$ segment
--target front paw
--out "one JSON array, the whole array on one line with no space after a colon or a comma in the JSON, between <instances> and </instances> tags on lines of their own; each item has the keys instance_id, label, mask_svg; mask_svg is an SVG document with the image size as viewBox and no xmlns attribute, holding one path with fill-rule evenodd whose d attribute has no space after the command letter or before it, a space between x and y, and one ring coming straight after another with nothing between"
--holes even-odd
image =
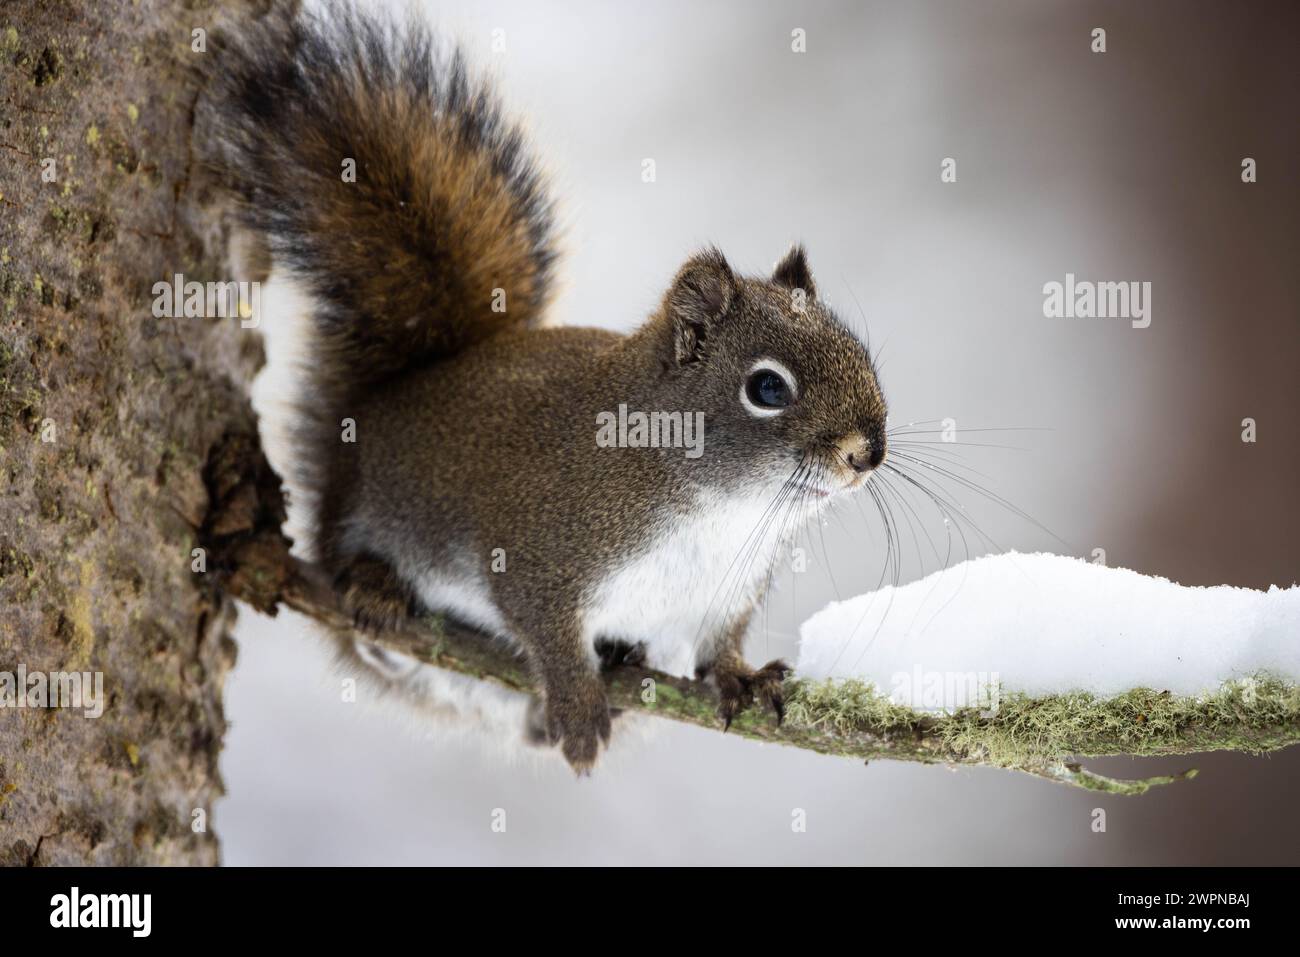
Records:
<instances>
[{"instance_id":1,"label":"front paw","mask_svg":"<svg viewBox=\"0 0 1300 957\"><path fill-rule=\"evenodd\" d=\"M773 708L779 726L784 718L783 681L792 670L784 661L778 659L770 662L755 671L740 661L720 662L712 669L720 695L719 715L724 723L724 731L728 729L736 715L752 705L756 699Z\"/></svg>"},{"instance_id":2,"label":"front paw","mask_svg":"<svg viewBox=\"0 0 1300 957\"><path fill-rule=\"evenodd\" d=\"M596 762L601 744L609 742L611 731L611 714L603 683L593 675L575 684L564 683L557 687L547 686L546 719L547 738L553 744L559 744L568 764L580 775L588 774Z\"/></svg>"}]
</instances>

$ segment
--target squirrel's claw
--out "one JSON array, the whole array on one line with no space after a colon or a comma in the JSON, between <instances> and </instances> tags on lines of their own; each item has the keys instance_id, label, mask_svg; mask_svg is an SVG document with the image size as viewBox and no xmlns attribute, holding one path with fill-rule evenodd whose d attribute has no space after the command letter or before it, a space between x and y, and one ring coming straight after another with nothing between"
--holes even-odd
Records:
<instances>
[{"instance_id":1,"label":"squirrel's claw","mask_svg":"<svg viewBox=\"0 0 1300 957\"><path fill-rule=\"evenodd\" d=\"M736 715L751 706L756 698L775 712L778 727L783 723L785 712L783 689L784 678L793 670L784 661L777 659L756 670L752 670L742 665L717 665L713 671L720 695L719 714L723 721L724 734L729 729Z\"/></svg>"}]
</instances>

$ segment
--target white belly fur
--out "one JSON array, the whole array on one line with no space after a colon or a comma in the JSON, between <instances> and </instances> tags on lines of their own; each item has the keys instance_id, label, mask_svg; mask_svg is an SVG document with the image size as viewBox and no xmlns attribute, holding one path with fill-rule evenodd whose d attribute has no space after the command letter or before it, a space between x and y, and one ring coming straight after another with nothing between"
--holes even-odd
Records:
<instances>
[{"instance_id":1,"label":"white belly fur","mask_svg":"<svg viewBox=\"0 0 1300 957\"><path fill-rule=\"evenodd\" d=\"M756 600L775 553L780 517L760 530L770 496L703 501L686 518L668 527L649 551L614 569L589 591L583 634L589 649L599 637L645 643L649 667L684 676L692 675L702 653L711 650L716 639ZM413 581L422 605L432 610L443 611L472 626L499 637L513 640L493 599L485 575L468 573L465 562L456 566L416 575L403 568L404 576Z\"/></svg>"},{"instance_id":2,"label":"white belly fur","mask_svg":"<svg viewBox=\"0 0 1300 957\"><path fill-rule=\"evenodd\" d=\"M697 503L687 516L664 529L648 551L614 569L588 592L583 636L590 649L599 637L644 643L648 666L676 675L693 676L697 664L711 656L716 642L756 600L774 558L782 522L796 520L787 514L765 514L772 494L741 498L710 498ZM490 634L514 642L492 597L486 574L471 572L468 561L454 561L436 570L398 569L415 587L421 603L430 610L445 612ZM388 662L388 678L404 678L392 670L430 671L412 659L408 662Z\"/></svg>"},{"instance_id":3,"label":"white belly fur","mask_svg":"<svg viewBox=\"0 0 1300 957\"><path fill-rule=\"evenodd\" d=\"M407 579L415 581L415 590L422 605L432 610L445 612L460 621L497 637L510 638L504 619L494 601L485 575L468 572L463 566L455 570L443 569L408 577L404 569L399 569Z\"/></svg>"},{"instance_id":4,"label":"white belly fur","mask_svg":"<svg viewBox=\"0 0 1300 957\"><path fill-rule=\"evenodd\" d=\"M784 513L765 516L777 520L759 528L772 495L700 501L686 518L669 527L649 551L616 569L592 590L585 625L587 641L602 637L644 642L650 667L687 677L734 620L755 601L773 560Z\"/></svg>"}]
</instances>

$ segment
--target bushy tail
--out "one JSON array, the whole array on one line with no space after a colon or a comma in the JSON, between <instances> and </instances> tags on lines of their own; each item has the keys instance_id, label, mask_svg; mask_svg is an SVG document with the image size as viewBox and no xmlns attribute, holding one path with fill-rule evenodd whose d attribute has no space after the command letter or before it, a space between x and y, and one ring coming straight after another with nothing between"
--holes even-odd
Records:
<instances>
[{"instance_id":1,"label":"bushy tail","mask_svg":"<svg viewBox=\"0 0 1300 957\"><path fill-rule=\"evenodd\" d=\"M471 79L459 51L446 52L418 22L398 24L336 2L294 18L276 15L241 25L222 40L204 109L204 158L209 168L236 198L242 223L263 235L274 261L289 268L318 301L312 331L313 393L336 409L355 390L418 364L455 353L504 328L537 324L547 301L554 258L551 208L518 129L506 122L491 92Z\"/></svg>"}]
</instances>

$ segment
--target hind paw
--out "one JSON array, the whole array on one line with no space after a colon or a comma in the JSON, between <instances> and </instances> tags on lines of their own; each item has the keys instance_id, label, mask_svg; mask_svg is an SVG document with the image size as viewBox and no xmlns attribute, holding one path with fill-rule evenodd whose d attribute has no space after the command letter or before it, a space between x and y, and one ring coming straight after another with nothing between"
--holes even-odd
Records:
<instances>
[{"instance_id":1,"label":"hind paw","mask_svg":"<svg viewBox=\"0 0 1300 957\"><path fill-rule=\"evenodd\" d=\"M354 559L336 578L335 586L340 595L344 612L351 618L355 628L361 632L374 633L397 630L411 616L412 604L410 592L390 565L372 557L364 556Z\"/></svg>"}]
</instances>

